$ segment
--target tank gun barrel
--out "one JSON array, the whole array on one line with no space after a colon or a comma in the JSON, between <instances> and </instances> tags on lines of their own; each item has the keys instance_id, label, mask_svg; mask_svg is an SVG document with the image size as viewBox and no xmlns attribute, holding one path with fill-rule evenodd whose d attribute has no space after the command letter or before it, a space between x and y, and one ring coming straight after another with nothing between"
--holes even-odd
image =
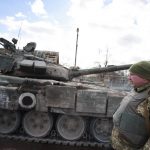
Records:
<instances>
[{"instance_id":1,"label":"tank gun barrel","mask_svg":"<svg viewBox=\"0 0 150 150\"><path fill-rule=\"evenodd\" d=\"M73 69L70 73L70 77L72 80L72 78L84 75L95 74L103 73L116 71L125 70L129 69L132 64L126 64L128 65L113 66L111 66L100 68L86 69L73 71Z\"/></svg>"}]
</instances>

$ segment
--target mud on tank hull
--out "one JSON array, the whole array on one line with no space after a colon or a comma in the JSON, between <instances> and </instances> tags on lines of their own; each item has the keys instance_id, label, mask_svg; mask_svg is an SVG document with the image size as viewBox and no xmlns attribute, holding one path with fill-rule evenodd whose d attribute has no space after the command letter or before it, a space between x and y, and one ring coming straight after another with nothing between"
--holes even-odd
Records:
<instances>
[{"instance_id":1,"label":"mud on tank hull","mask_svg":"<svg viewBox=\"0 0 150 150\"><path fill-rule=\"evenodd\" d=\"M106 143L110 143L110 137L113 123L112 122L112 116L117 107L121 100L126 94L124 93L119 93L116 91L112 91L101 87L97 88L93 88L83 85L77 85L73 83L62 83L57 81L49 80L48 81L40 80L37 81L32 79L31 80L27 79L3 76L7 80L0 79L2 80L0 88L0 135L16 135L16 137L22 136L27 138L37 138L40 140L46 139L50 140L75 142Z\"/></svg>"}]
</instances>

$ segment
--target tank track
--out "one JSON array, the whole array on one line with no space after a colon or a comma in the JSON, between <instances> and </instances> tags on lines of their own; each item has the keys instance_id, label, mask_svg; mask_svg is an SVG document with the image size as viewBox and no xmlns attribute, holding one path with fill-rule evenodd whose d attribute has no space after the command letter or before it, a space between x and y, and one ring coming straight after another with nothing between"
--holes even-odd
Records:
<instances>
[{"instance_id":1,"label":"tank track","mask_svg":"<svg viewBox=\"0 0 150 150\"><path fill-rule=\"evenodd\" d=\"M21 118L21 121L19 126L17 130L15 130L15 132L8 134L4 134L0 133L0 139L12 140L24 142L35 143L39 143L52 144L68 146L86 147L89 148L89 147L94 148L99 147L97 148L108 149L112 149L110 141L106 142L100 142L96 141L92 134L89 132L90 128L90 124L89 121L91 121L91 118L85 118L86 120L86 128L85 132L80 139L72 141L66 140L63 139L59 134L56 128L56 121L59 115L57 114L53 114L54 120L54 124L49 134L45 137L38 138L36 137L32 137L27 134L23 126L23 118ZM21 116L23 116L24 118L25 112L21 111L20 111Z\"/></svg>"},{"instance_id":2,"label":"tank track","mask_svg":"<svg viewBox=\"0 0 150 150\"><path fill-rule=\"evenodd\" d=\"M18 134L18 133L8 135L4 134L0 134L0 138L3 139L14 140L24 142L30 142L46 144L54 144L67 146L71 146L86 147L96 148L95 147L106 149L111 149L111 144L109 143L99 143L94 141L90 141L87 137L82 137L84 138L79 141L70 141L62 140L62 139L58 137L57 133L53 130L52 132L51 130L50 137L40 138L30 137L26 135L23 133Z\"/></svg>"}]
</instances>

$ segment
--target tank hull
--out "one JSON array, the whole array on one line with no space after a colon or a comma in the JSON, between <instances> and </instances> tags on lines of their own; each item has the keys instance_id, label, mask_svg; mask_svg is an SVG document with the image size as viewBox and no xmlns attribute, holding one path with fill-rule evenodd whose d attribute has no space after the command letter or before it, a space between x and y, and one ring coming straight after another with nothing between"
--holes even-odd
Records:
<instances>
[{"instance_id":1,"label":"tank hull","mask_svg":"<svg viewBox=\"0 0 150 150\"><path fill-rule=\"evenodd\" d=\"M15 77L5 76L1 75L0 78L3 84L0 87L0 114L2 117L5 113L6 116L0 120L0 133L7 135L19 134L22 136L19 132L20 128L23 128L23 131L27 137L25 138L40 138L41 140L46 137L55 132L63 142L67 141L71 141L71 143L77 141L79 142L84 141L84 136L87 135L87 142L100 144L103 143L109 143L110 141L111 130L113 125L112 120L112 116L118 105L122 99L127 93L123 92L117 93L119 91L111 90L105 87L90 86L85 84L78 84L75 82L64 83L62 82L51 80L45 80ZM8 127L4 128L4 124L6 124L15 117L16 122L12 121L12 132L6 132ZM7 116L8 120L4 120ZM17 121L20 117L20 121ZM42 121L41 118L45 118Z\"/></svg>"}]
</instances>

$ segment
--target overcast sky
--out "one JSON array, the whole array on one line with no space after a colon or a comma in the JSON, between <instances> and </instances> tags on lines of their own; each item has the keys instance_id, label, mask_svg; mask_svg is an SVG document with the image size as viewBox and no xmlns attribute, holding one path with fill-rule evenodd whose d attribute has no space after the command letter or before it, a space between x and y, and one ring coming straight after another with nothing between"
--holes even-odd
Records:
<instances>
[{"instance_id":1,"label":"overcast sky","mask_svg":"<svg viewBox=\"0 0 150 150\"><path fill-rule=\"evenodd\" d=\"M95 67L99 65L104 66L107 56L108 60L108 65L115 65L132 63L143 60L150 60L150 0L2 0L0 3L0 36L10 40L14 37L19 39L17 47L21 48L31 41L37 43L36 50L47 50L59 52L60 58L60 63L69 67L74 65L76 42L76 29L79 28L78 50L77 61L77 65L81 68L86 68Z\"/></svg>"}]
</instances>

